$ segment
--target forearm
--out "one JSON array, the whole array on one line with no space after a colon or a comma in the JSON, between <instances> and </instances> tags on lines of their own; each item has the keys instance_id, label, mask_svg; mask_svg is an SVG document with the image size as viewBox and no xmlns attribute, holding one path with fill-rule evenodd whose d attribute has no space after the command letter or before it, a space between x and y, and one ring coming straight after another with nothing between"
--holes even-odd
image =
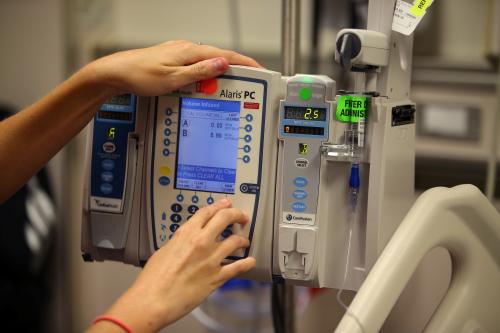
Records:
<instances>
[{"instance_id":1,"label":"forearm","mask_svg":"<svg viewBox=\"0 0 500 333\"><path fill-rule=\"evenodd\" d=\"M0 203L4 201L19 188L46 163L68 142L85 127L97 110L99 105L113 94L112 89L107 87L95 77L91 66L87 66L59 86L44 98L24 110L0 123L0 166L2 173L0 177Z\"/></svg>"}]
</instances>

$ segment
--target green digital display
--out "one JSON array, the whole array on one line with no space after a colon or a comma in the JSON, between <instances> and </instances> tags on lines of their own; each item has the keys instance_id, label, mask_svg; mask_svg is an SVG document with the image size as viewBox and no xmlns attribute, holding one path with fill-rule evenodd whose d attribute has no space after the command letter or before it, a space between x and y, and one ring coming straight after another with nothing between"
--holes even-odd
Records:
<instances>
[{"instance_id":1,"label":"green digital display","mask_svg":"<svg viewBox=\"0 0 500 333\"><path fill-rule=\"evenodd\" d=\"M299 120L318 121L326 121L326 108L304 107L288 106L284 106L284 119L295 119Z\"/></svg>"}]
</instances>

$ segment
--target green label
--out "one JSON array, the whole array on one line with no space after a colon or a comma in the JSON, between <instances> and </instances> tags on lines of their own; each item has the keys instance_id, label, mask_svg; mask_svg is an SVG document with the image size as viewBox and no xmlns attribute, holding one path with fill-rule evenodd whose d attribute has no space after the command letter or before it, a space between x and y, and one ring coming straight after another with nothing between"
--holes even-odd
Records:
<instances>
[{"instance_id":1,"label":"green label","mask_svg":"<svg viewBox=\"0 0 500 333\"><path fill-rule=\"evenodd\" d=\"M365 119L367 116L370 101L369 97L361 96L343 95L339 96L336 111L336 118L338 121L345 122L357 123L361 119Z\"/></svg>"}]
</instances>

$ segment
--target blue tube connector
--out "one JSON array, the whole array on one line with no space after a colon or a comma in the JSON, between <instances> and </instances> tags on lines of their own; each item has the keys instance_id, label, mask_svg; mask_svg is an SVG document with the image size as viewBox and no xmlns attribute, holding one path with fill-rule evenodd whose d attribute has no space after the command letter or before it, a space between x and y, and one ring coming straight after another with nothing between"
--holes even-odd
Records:
<instances>
[{"instance_id":1,"label":"blue tube connector","mask_svg":"<svg viewBox=\"0 0 500 333\"><path fill-rule=\"evenodd\" d=\"M359 189L360 185L359 168L359 164L352 164L351 167L351 172L349 180L349 187L353 189Z\"/></svg>"},{"instance_id":2,"label":"blue tube connector","mask_svg":"<svg viewBox=\"0 0 500 333\"><path fill-rule=\"evenodd\" d=\"M359 164L355 163L354 162L351 166L351 172L349 180L350 203L353 212L356 212L356 210L358 202L358 197L360 184L359 169Z\"/></svg>"}]
</instances>

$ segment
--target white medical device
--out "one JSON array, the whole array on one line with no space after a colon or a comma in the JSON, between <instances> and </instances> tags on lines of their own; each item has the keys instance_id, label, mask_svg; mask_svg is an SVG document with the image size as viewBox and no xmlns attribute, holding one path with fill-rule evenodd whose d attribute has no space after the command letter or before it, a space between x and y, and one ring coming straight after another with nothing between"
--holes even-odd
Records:
<instances>
[{"instance_id":1,"label":"white medical device","mask_svg":"<svg viewBox=\"0 0 500 333\"><path fill-rule=\"evenodd\" d=\"M231 254L227 262L254 255L258 264L246 277L262 280L285 279L294 284L341 289L345 271L346 235L351 212L349 149L348 125L338 113L335 82L326 76L308 75L282 77L280 73L262 69L232 66L224 76L187 86L164 96L145 98L127 94L113 98L102 105L95 117L88 138L82 226L82 252L85 260L115 260L139 266L144 264L153 253L168 242L175 233L198 209L223 197L230 197L234 206L243 209L252 219L243 229L233 225L221 234L221 240L234 233L246 235L251 241L250 248ZM364 119L362 150L356 157L359 168L359 202L352 234L346 289L357 290L386 243L409 208L413 199L414 107L410 100L391 104L385 97L371 97L356 109L352 100L350 113L363 109L367 114Z\"/></svg>"}]
</instances>

